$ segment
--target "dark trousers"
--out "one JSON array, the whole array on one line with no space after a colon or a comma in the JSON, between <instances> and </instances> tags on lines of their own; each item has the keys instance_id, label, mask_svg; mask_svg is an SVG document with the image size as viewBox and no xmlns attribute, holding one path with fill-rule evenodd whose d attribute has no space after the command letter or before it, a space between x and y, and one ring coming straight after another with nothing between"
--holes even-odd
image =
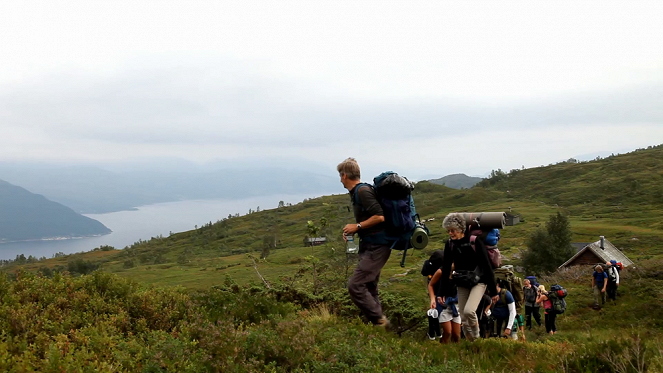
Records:
<instances>
[{"instance_id":1,"label":"dark trousers","mask_svg":"<svg viewBox=\"0 0 663 373\"><path fill-rule=\"evenodd\" d=\"M441 328L439 321L439 317L435 318L428 316L429 325L428 332L428 337L431 338L441 338L443 334ZM436 308L438 312L438 314L442 312L443 312L444 308L443 309L442 304L438 303Z\"/></svg>"},{"instance_id":2,"label":"dark trousers","mask_svg":"<svg viewBox=\"0 0 663 373\"><path fill-rule=\"evenodd\" d=\"M495 319L495 330L498 337L501 337L507 325L506 326L508 319L496 318Z\"/></svg>"},{"instance_id":3,"label":"dark trousers","mask_svg":"<svg viewBox=\"0 0 663 373\"><path fill-rule=\"evenodd\" d=\"M428 316L429 325L428 332L428 337L431 338L440 338L442 335L441 327L438 318L435 318Z\"/></svg>"},{"instance_id":4,"label":"dark trousers","mask_svg":"<svg viewBox=\"0 0 663 373\"><path fill-rule=\"evenodd\" d=\"M532 324L532 315L533 315L536 322L539 327L542 323L541 322L540 307L529 306L525 306L526 322L526 327L530 330L531 330Z\"/></svg>"},{"instance_id":5,"label":"dark trousers","mask_svg":"<svg viewBox=\"0 0 663 373\"><path fill-rule=\"evenodd\" d=\"M615 283L608 282L607 286L606 287L606 291L608 299L610 299L614 301L616 300L617 284Z\"/></svg>"},{"instance_id":6,"label":"dark trousers","mask_svg":"<svg viewBox=\"0 0 663 373\"><path fill-rule=\"evenodd\" d=\"M390 246L384 245L378 245L360 242L360 260L348 282L348 288L350 296L352 300L362 312L372 323L376 323L383 316L381 304L378 295L378 286L381 270L388 260L391 253Z\"/></svg>"},{"instance_id":7,"label":"dark trousers","mask_svg":"<svg viewBox=\"0 0 663 373\"><path fill-rule=\"evenodd\" d=\"M557 315L551 311L545 313L545 322L546 332L550 332L551 331L555 332L557 331L556 324L556 317Z\"/></svg>"},{"instance_id":8,"label":"dark trousers","mask_svg":"<svg viewBox=\"0 0 663 373\"><path fill-rule=\"evenodd\" d=\"M487 316L483 314L479 321L480 331L481 337L486 338L490 337L495 336L494 327L495 321L493 317L491 316Z\"/></svg>"}]
</instances>

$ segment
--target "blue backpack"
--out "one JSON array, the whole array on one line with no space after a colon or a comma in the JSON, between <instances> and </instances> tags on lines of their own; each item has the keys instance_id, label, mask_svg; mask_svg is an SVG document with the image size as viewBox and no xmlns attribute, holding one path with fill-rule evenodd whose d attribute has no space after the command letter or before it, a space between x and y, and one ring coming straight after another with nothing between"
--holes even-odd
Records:
<instances>
[{"instance_id":1,"label":"blue backpack","mask_svg":"<svg viewBox=\"0 0 663 373\"><path fill-rule=\"evenodd\" d=\"M362 186L367 186L371 188L375 191L383 211L385 220L385 227L384 234L375 235L370 237L362 237L363 240L380 244L390 244L392 249L404 251L401 266L404 267L404 263L407 250L411 247L410 241L415 229L418 225L418 218L411 193L415 186L410 181L394 172L390 171L386 171L377 176L373 180L375 184L361 183L357 185L357 192ZM354 194L353 203L359 205L358 192Z\"/></svg>"},{"instance_id":2,"label":"blue backpack","mask_svg":"<svg viewBox=\"0 0 663 373\"><path fill-rule=\"evenodd\" d=\"M529 280L532 286L538 288L540 284L538 282L535 276L526 276L525 279Z\"/></svg>"}]
</instances>

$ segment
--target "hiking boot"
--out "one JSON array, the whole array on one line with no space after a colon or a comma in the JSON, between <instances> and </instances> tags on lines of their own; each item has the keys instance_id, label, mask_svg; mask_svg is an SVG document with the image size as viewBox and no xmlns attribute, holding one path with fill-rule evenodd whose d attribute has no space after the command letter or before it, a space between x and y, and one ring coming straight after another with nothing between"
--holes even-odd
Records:
<instances>
[{"instance_id":1,"label":"hiking boot","mask_svg":"<svg viewBox=\"0 0 663 373\"><path fill-rule=\"evenodd\" d=\"M478 327L479 326L474 327L466 326L466 325L461 327L463 334L465 337L469 342L473 342L475 340L480 338L480 331Z\"/></svg>"},{"instance_id":2,"label":"hiking boot","mask_svg":"<svg viewBox=\"0 0 663 373\"><path fill-rule=\"evenodd\" d=\"M381 327L385 329L385 330L389 330L391 326L391 324L389 320L384 315L373 325L376 326Z\"/></svg>"}]
</instances>

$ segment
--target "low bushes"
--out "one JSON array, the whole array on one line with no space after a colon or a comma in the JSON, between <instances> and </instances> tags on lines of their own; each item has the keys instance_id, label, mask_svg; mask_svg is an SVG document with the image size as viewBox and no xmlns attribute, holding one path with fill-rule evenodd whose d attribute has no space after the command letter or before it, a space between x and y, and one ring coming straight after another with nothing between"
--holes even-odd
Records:
<instances>
[{"instance_id":1,"label":"low bushes","mask_svg":"<svg viewBox=\"0 0 663 373\"><path fill-rule=\"evenodd\" d=\"M492 339L446 346L423 339L417 322L423 314L414 300L384 292L383 304L399 333L390 333L362 323L343 288L320 287L318 293L294 285L274 284L271 289L261 286L238 286L228 277L224 284L208 291L189 294L178 288L144 288L129 280L99 272L79 277L56 274L51 278L19 272L14 281L0 278L0 371L15 372L235 372L457 372L462 371L485 372L654 372L662 368L660 336L641 337L636 330L614 334L607 338L565 332L540 342L525 344L503 339Z\"/></svg>"}]
</instances>

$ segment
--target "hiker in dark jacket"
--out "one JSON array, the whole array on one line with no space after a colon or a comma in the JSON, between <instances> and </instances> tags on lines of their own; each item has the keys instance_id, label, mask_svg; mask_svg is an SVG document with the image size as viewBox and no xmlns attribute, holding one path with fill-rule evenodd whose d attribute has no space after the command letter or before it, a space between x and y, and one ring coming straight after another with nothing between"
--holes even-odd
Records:
<instances>
[{"instance_id":1,"label":"hiker in dark jacket","mask_svg":"<svg viewBox=\"0 0 663 373\"><path fill-rule=\"evenodd\" d=\"M540 307L536 302L539 292L538 287L532 284L530 279L526 278L524 281L524 285L523 290L525 306L526 326L530 331L532 327L532 316L533 316L538 326L541 326L541 322Z\"/></svg>"},{"instance_id":2,"label":"hiker in dark jacket","mask_svg":"<svg viewBox=\"0 0 663 373\"><path fill-rule=\"evenodd\" d=\"M458 297L458 308L461 318L463 333L470 342L480 337L480 331L478 317L476 310L487 287L490 296L497 302L498 295L496 287L494 274L484 245L481 240L476 240L474 249L470 243L470 237L465 234L467 226L463 214L453 213L444 218L443 226L448 232L450 237L445 246L441 278L444 294L450 293L453 285L457 285ZM449 278L452 274L452 263L454 267L453 281Z\"/></svg>"},{"instance_id":3,"label":"hiker in dark jacket","mask_svg":"<svg viewBox=\"0 0 663 373\"><path fill-rule=\"evenodd\" d=\"M342 184L349 192L352 201L358 200L359 204L353 203L354 213L356 224L347 224L343 229L343 237L357 233L360 237L359 252L360 260L348 282L348 288L350 296L353 301L367 318L376 326L388 327L389 321L383 314L381 305L378 295L378 286L381 270L389 258L391 251L389 243L383 239L384 235L384 213L373 188L365 185L358 187L360 183L360 167L354 158L347 158L336 167ZM354 198L357 193L359 198Z\"/></svg>"},{"instance_id":4,"label":"hiker in dark jacket","mask_svg":"<svg viewBox=\"0 0 663 373\"><path fill-rule=\"evenodd\" d=\"M439 321L443 334L439 342L447 344L450 341L459 343L461 335L461 319L459 314L457 305L458 301L456 285L452 285L450 292L444 294L440 294L441 287L436 285L441 283L440 279L442 275L442 270L438 268L428 285L428 289L430 300L430 309L439 309L440 303L442 306L442 310L439 314Z\"/></svg>"},{"instance_id":5,"label":"hiker in dark jacket","mask_svg":"<svg viewBox=\"0 0 663 373\"><path fill-rule=\"evenodd\" d=\"M601 301L600 307L606 303L606 293L608 280L607 275L601 265L596 265L592 277L592 285L594 296L594 307L597 308L599 307L599 297Z\"/></svg>"}]
</instances>

